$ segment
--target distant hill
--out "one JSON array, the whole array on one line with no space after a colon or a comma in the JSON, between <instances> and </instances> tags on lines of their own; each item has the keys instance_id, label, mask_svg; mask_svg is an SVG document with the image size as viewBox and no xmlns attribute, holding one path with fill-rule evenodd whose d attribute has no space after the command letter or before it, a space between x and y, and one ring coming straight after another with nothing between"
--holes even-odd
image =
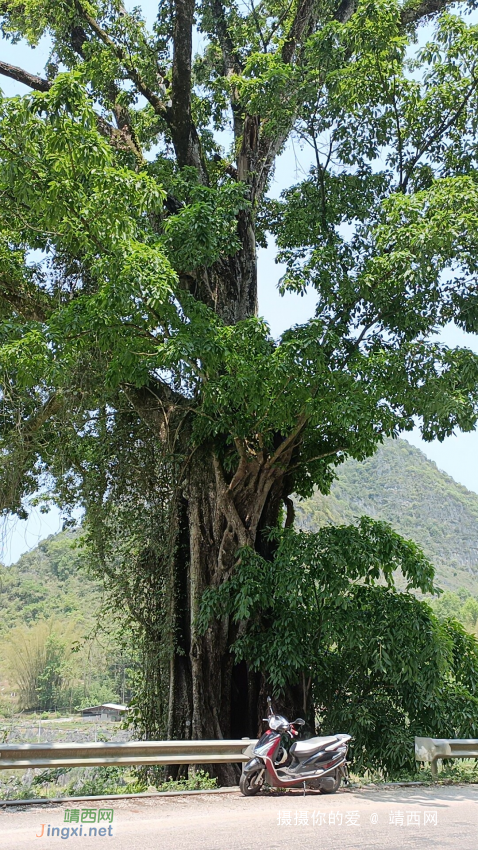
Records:
<instances>
[{"instance_id":1,"label":"distant hill","mask_svg":"<svg viewBox=\"0 0 478 850\"><path fill-rule=\"evenodd\" d=\"M128 672L132 663L130 655L115 638L114 623L111 618L101 617L103 594L101 583L88 576L89 555L78 546L79 532L66 531L49 537L9 567L0 566L0 715L9 715L18 708L50 711L54 708L70 714L75 707L129 699Z\"/></svg>"},{"instance_id":2,"label":"distant hill","mask_svg":"<svg viewBox=\"0 0 478 850\"><path fill-rule=\"evenodd\" d=\"M350 523L363 514L389 522L397 532L419 544L436 568L436 583L444 589L453 590L463 587L478 597L478 495L468 490L443 472L418 449L403 440L386 440L374 456L361 463L351 460L346 461L340 469L338 479L333 485L329 497L317 493L309 499L296 503L296 526L309 530L315 530L327 523L337 524Z\"/></svg>"},{"instance_id":3,"label":"distant hill","mask_svg":"<svg viewBox=\"0 0 478 850\"><path fill-rule=\"evenodd\" d=\"M86 566L87 555L75 545L79 534L71 531L65 531L45 539L33 550L25 554L11 567L0 567L0 636L13 626L32 623L41 618L75 619L79 624L89 625L101 605L102 591L100 584L87 577Z\"/></svg>"}]
</instances>

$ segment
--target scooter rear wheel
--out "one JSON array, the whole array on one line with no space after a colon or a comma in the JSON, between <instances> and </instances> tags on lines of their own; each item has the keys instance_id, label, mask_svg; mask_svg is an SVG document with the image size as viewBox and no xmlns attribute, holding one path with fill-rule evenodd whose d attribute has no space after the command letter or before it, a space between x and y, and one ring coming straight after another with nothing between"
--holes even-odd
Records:
<instances>
[{"instance_id":1,"label":"scooter rear wheel","mask_svg":"<svg viewBox=\"0 0 478 850\"><path fill-rule=\"evenodd\" d=\"M247 775L243 773L241 776L239 785L241 793L245 796L252 796L258 793L261 789L263 785L263 778L260 777L261 772L263 775L263 768L258 768L257 770Z\"/></svg>"},{"instance_id":2,"label":"scooter rear wheel","mask_svg":"<svg viewBox=\"0 0 478 850\"><path fill-rule=\"evenodd\" d=\"M339 790L341 783L342 778L339 770L336 770L334 777L334 785L328 788L320 787L320 794L334 794Z\"/></svg>"}]
</instances>

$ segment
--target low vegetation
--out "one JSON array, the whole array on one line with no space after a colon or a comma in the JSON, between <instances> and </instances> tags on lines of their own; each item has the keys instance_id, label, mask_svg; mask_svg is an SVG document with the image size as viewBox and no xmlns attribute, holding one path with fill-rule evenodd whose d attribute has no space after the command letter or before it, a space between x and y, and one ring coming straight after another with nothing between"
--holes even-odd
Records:
<instances>
[{"instance_id":1,"label":"low vegetation","mask_svg":"<svg viewBox=\"0 0 478 850\"><path fill-rule=\"evenodd\" d=\"M98 796L116 794L135 794L150 791L160 791L210 790L217 787L217 780L210 777L207 772L200 770L193 773L188 777L174 780L170 778L153 786L147 784L133 768L110 766L112 767L70 768L51 769L38 772L29 771L21 776L18 771L12 776L0 780L0 800L29 799L68 797Z\"/></svg>"}]
</instances>

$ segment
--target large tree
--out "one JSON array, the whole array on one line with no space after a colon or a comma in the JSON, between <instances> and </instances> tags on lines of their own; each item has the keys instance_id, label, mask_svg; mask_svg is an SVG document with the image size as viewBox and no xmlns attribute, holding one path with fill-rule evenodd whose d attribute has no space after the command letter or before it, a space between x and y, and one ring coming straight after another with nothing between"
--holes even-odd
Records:
<instances>
[{"instance_id":1,"label":"large tree","mask_svg":"<svg viewBox=\"0 0 478 850\"><path fill-rule=\"evenodd\" d=\"M95 545L116 593L150 639L147 669L168 734L202 738L255 733L260 681L228 652L242 628L225 614L201 634L196 618L203 590L218 586L234 572L238 547L250 547L268 560L273 544L264 529L293 521L292 495L327 488L344 457L368 457L383 437L411 428L418 417L426 440L475 427L478 402L478 358L469 349L450 350L436 340L436 331L451 321L472 332L478 324L477 29L448 10L446 0L261 0L257 3L181 0L160 4L152 30L147 29L138 8L128 12L118 0L0 0L2 34L14 44L24 37L33 45L46 33L52 52L43 77L0 60L0 73L29 88L21 97L2 99L0 121L0 291L2 394L2 509L22 514L28 493L49 494L64 506L83 505ZM273 236L287 269L279 288L299 293L315 289L317 306L311 320L274 340L258 313L257 246ZM310 154L310 173L276 199L268 197L276 161L294 135ZM423 21L428 22L430 42L416 41Z\"/></svg>"}]
</instances>

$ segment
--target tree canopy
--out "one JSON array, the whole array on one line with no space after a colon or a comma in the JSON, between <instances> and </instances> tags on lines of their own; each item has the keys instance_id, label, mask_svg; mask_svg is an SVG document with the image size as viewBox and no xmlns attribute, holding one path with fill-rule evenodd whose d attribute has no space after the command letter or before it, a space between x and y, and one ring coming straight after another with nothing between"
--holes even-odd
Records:
<instances>
[{"instance_id":1,"label":"tree canopy","mask_svg":"<svg viewBox=\"0 0 478 850\"><path fill-rule=\"evenodd\" d=\"M148 387L185 412L191 411L192 440L197 444L212 438L221 446L221 460L232 469L241 457L257 458L262 451L275 464L291 444L296 449L290 484L299 493L328 482L330 466L347 454L368 455L381 437L411 426L415 415L422 419L425 438L444 437L456 427L472 429L476 416L477 357L468 350L448 350L429 335L452 320L470 332L476 326L476 28L458 15L442 10L432 40L421 47L414 45L415 24L431 9L388 2L320 7L307 2L282 9L266 3L246 14L233 4L179 4L173 15L161 5L153 33L147 32L138 9L128 14L120 4L38 3L2 2L3 37L35 43L47 32L53 48L44 79L5 65L0 70L35 89L22 97L3 99L1 120L3 440L13 459L4 489L4 507L15 509L36 484L31 476L54 468L59 448L52 432L66 409L70 436L95 434L91 411ZM282 289L317 289L317 309L310 321L273 341L257 312L257 294L227 291L211 278L244 259L244 222L263 240L272 232L287 268ZM267 198L275 158L294 132L315 154L309 176L274 201ZM207 44L201 54L191 57L193 17ZM225 149L217 140L234 131Z\"/></svg>"}]
</instances>

